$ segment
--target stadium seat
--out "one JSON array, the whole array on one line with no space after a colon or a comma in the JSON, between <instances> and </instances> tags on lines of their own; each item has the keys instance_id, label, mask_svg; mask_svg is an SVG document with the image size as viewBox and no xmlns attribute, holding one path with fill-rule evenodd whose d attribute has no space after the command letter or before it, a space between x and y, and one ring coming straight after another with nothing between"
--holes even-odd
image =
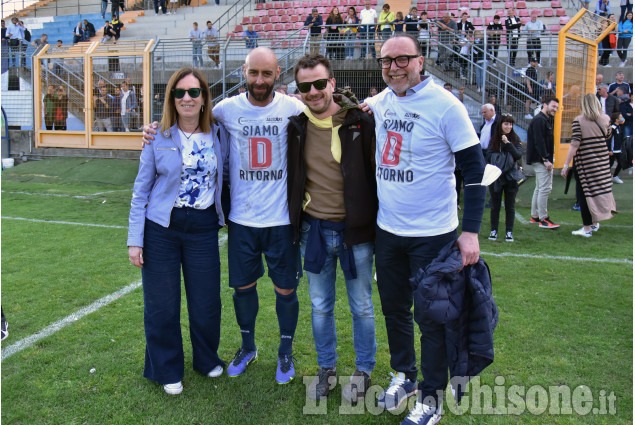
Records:
<instances>
[{"instance_id":1,"label":"stadium seat","mask_svg":"<svg viewBox=\"0 0 635 425\"><path fill-rule=\"evenodd\" d=\"M433 19L437 18L437 13L435 11L432 11L428 12L428 17L429 19Z\"/></svg>"},{"instance_id":2,"label":"stadium seat","mask_svg":"<svg viewBox=\"0 0 635 425\"><path fill-rule=\"evenodd\" d=\"M251 19L253 18L247 17L243 17L242 20L242 24L245 25L251 23Z\"/></svg>"},{"instance_id":3,"label":"stadium seat","mask_svg":"<svg viewBox=\"0 0 635 425\"><path fill-rule=\"evenodd\" d=\"M528 21L529 22L530 21L530 17L521 17L521 23L522 25L526 25Z\"/></svg>"},{"instance_id":4,"label":"stadium seat","mask_svg":"<svg viewBox=\"0 0 635 425\"><path fill-rule=\"evenodd\" d=\"M273 16L277 15L277 10L275 9L269 9L268 12L268 16Z\"/></svg>"},{"instance_id":5,"label":"stadium seat","mask_svg":"<svg viewBox=\"0 0 635 425\"><path fill-rule=\"evenodd\" d=\"M260 23L263 24L267 24L271 22L270 17L268 16L264 16L260 18Z\"/></svg>"},{"instance_id":6,"label":"stadium seat","mask_svg":"<svg viewBox=\"0 0 635 425\"><path fill-rule=\"evenodd\" d=\"M310 4L312 8L317 7L321 4L320 3L319 0L311 0Z\"/></svg>"},{"instance_id":7,"label":"stadium seat","mask_svg":"<svg viewBox=\"0 0 635 425\"><path fill-rule=\"evenodd\" d=\"M551 25L549 28L549 32L557 34L560 31L561 27L560 25Z\"/></svg>"},{"instance_id":8,"label":"stadium seat","mask_svg":"<svg viewBox=\"0 0 635 425\"><path fill-rule=\"evenodd\" d=\"M484 25L484 18L480 17L474 17L472 20L472 22L475 27L479 27Z\"/></svg>"},{"instance_id":9,"label":"stadium seat","mask_svg":"<svg viewBox=\"0 0 635 425\"><path fill-rule=\"evenodd\" d=\"M328 14L326 7L322 6L318 6L317 9L318 9L318 13L323 14L321 15ZM326 18L324 18L324 23L326 20ZM330 10L329 11L330 13Z\"/></svg>"},{"instance_id":10,"label":"stadium seat","mask_svg":"<svg viewBox=\"0 0 635 425\"><path fill-rule=\"evenodd\" d=\"M514 7L514 2L512 1L505 1L505 8L506 10Z\"/></svg>"},{"instance_id":11,"label":"stadium seat","mask_svg":"<svg viewBox=\"0 0 635 425\"><path fill-rule=\"evenodd\" d=\"M293 2L287 1L286 0L283 4L283 6L285 9L292 8L293 6Z\"/></svg>"},{"instance_id":12,"label":"stadium seat","mask_svg":"<svg viewBox=\"0 0 635 425\"><path fill-rule=\"evenodd\" d=\"M256 24L255 26L254 24L254 29L256 32L260 32L263 31L263 25L261 24Z\"/></svg>"},{"instance_id":13,"label":"stadium seat","mask_svg":"<svg viewBox=\"0 0 635 425\"><path fill-rule=\"evenodd\" d=\"M259 10L264 9L264 4L266 3L257 3L256 6L256 10Z\"/></svg>"},{"instance_id":14,"label":"stadium seat","mask_svg":"<svg viewBox=\"0 0 635 425\"><path fill-rule=\"evenodd\" d=\"M273 29L273 25L269 23L268 24L264 24L263 29L265 31L272 31Z\"/></svg>"},{"instance_id":15,"label":"stadium seat","mask_svg":"<svg viewBox=\"0 0 635 425\"><path fill-rule=\"evenodd\" d=\"M258 16L266 16L268 15L268 11L264 9L258 11Z\"/></svg>"},{"instance_id":16,"label":"stadium seat","mask_svg":"<svg viewBox=\"0 0 635 425\"><path fill-rule=\"evenodd\" d=\"M284 30L288 31L292 31L294 28L294 27L293 23L289 22L290 23L284 23Z\"/></svg>"},{"instance_id":17,"label":"stadium seat","mask_svg":"<svg viewBox=\"0 0 635 425\"><path fill-rule=\"evenodd\" d=\"M442 2L437 4L437 10L439 11L443 11L447 10L447 4Z\"/></svg>"},{"instance_id":18,"label":"stadium seat","mask_svg":"<svg viewBox=\"0 0 635 425\"><path fill-rule=\"evenodd\" d=\"M520 9L518 12L520 17L522 18L525 17L529 17L530 15L530 11L527 9Z\"/></svg>"},{"instance_id":19,"label":"stadium seat","mask_svg":"<svg viewBox=\"0 0 635 425\"><path fill-rule=\"evenodd\" d=\"M276 24L274 23L279 23L280 21L280 16L274 16L270 17L270 22Z\"/></svg>"},{"instance_id":20,"label":"stadium seat","mask_svg":"<svg viewBox=\"0 0 635 425\"><path fill-rule=\"evenodd\" d=\"M280 17L280 22L283 23L289 23L291 21L289 15L284 15Z\"/></svg>"},{"instance_id":21,"label":"stadium seat","mask_svg":"<svg viewBox=\"0 0 635 425\"><path fill-rule=\"evenodd\" d=\"M437 10L437 6L432 4L430 4L427 6L427 10L428 12L432 11L436 11Z\"/></svg>"},{"instance_id":22,"label":"stadium seat","mask_svg":"<svg viewBox=\"0 0 635 425\"><path fill-rule=\"evenodd\" d=\"M499 15L500 16L502 20L504 20L505 14L505 10L501 9L499 9L495 11L495 15Z\"/></svg>"},{"instance_id":23,"label":"stadium seat","mask_svg":"<svg viewBox=\"0 0 635 425\"><path fill-rule=\"evenodd\" d=\"M569 22L570 18L567 16L563 16L565 17L560 17L559 21L560 25L565 25Z\"/></svg>"},{"instance_id":24,"label":"stadium seat","mask_svg":"<svg viewBox=\"0 0 635 425\"><path fill-rule=\"evenodd\" d=\"M480 2L472 2L470 3L470 7L472 10L476 10L481 9L482 6Z\"/></svg>"},{"instance_id":25,"label":"stadium seat","mask_svg":"<svg viewBox=\"0 0 635 425\"><path fill-rule=\"evenodd\" d=\"M277 31L281 31L285 29L284 28L283 24L279 23L277 23L273 25L273 30Z\"/></svg>"},{"instance_id":26,"label":"stadium seat","mask_svg":"<svg viewBox=\"0 0 635 425\"><path fill-rule=\"evenodd\" d=\"M525 1L517 1L516 4L516 8L519 9L526 9L526 5Z\"/></svg>"},{"instance_id":27,"label":"stadium seat","mask_svg":"<svg viewBox=\"0 0 635 425\"><path fill-rule=\"evenodd\" d=\"M336 6L340 6L340 4L339 0L330 0L330 6L334 7ZM342 5L342 6L346 6L344 5L346 4Z\"/></svg>"},{"instance_id":28,"label":"stadium seat","mask_svg":"<svg viewBox=\"0 0 635 425\"><path fill-rule=\"evenodd\" d=\"M277 1L273 3L274 5L274 9L282 9L284 5L284 3L280 1Z\"/></svg>"},{"instance_id":29,"label":"stadium seat","mask_svg":"<svg viewBox=\"0 0 635 425\"><path fill-rule=\"evenodd\" d=\"M302 1L302 7L305 8L310 7L310 2L308 1Z\"/></svg>"},{"instance_id":30,"label":"stadium seat","mask_svg":"<svg viewBox=\"0 0 635 425\"><path fill-rule=\"evenodd\" d=\"M265 3L265 9L273 9L273 4L271 3Z\"/></svg>"},{"instance_id":31,"label":"stadium seat","mask_svg":"<svg viewBox=\"0 0 635 425\"><path fill-rule=\"evenodd\" d=\"M299 29L303 28L304 25L303 22L296 22L294 25L294 29L298 30Z\"/></svg>"},{"instance_id":32,"label":"stadium seat","mask_svg":"<svg viewBox=\"0 0 635 425\"><path fill-rule=\"evenodd\" d=\"M545 17L550 17L554 16L554 10L550 8L546 8L545 10L544 8L543 15Z\"/></svg>"},{"instance_id":33,"label":"stadium seat","mask_svg":"<svg viewBox=\"0 0 635 425\"><path fill-rule=\"evenodd\" d=\"M451 10L456 10L460 7L459 6L458 2L452 2L448 3L448 8Z\"/></svg>"},{"instance_id":34,"label":"stadium seat","mask_svg":"<svg viewBox=\"0 0 635 425\"><path fill-rule=\"evenodd\" d=\"M466 0L464 1L460 1L459 4L460 8L469 8L470 6L470 2Z\"/></svg>"},{"instance_id":35,"label":"stadium seat","mask_svg":"<svg viewBox=\"0 0 635 425\"><path fill-rule=\"evenodd\" d=\"M492 8L492 2L490 1L484 1L482 6L483 10L491 10Z\"/></svg>"},{"instance_id":36,"label":"stadium seat","mask_svg":"<svg viewBox=\"0 0 635 425\"><path fill-rule=\"evenodd\" d=\"M555 10L555 14L557 17L566 16L567 12L566 9L560 8L562 9L557 9Z\"/></svg>"},{"instance_id":37,"label":"stadium seat","mask_svg":"<svg viewBox=\"0 0 635 425\"><path fill-rule=\"evenodd\" d=\"M559 8L563 8L562 7L560 0L552 0L551 3L551 7L555 9Z\"/></svg>"}]
</instances>

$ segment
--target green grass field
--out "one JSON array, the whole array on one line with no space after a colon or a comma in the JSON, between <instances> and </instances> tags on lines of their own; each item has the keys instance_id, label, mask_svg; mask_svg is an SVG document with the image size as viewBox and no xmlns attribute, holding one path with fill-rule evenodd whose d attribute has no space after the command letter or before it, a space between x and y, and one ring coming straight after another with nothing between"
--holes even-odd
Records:
<instances>
[{"instance_id":1,"label":"green grass field","mask_svg":"<svg viewBox=\"0 0 635 425\"><path fill-rule=\"evenodd\" d=\"M274 290L268 278L259 280L260 310L255 334L261 358L242 377L209 379L192 371L186 306L181 312L186 357L184 391L180 396L166 396L160 386L143 378L144 343L142 290L138 288L5 359L6 351L38 332L106 296L140 280L140 273L127 259L126 230L132 183L139 167L136 161L65 158L30 162L2 172L2 304L9 323L10 336L2 344L2 424L350 424L399 424L406 413L380 413L371 405L351 408L342 403L339 384L326 402L316 406L306 401L303 376L313 376L317 371L305 277L298 290L301 305L299 326L294 344L297 377L290 385L280 386L274 382L278 337ZM579 213L571 210L575 194L563 195L563 179L557 176L549 205L551 218L563 227L548 231L527 223L534 179L521 187L516 209L523 222L516 220L513 243L489 241L489 209L485 215L480 239L482 254L491 268L495 299L501 313L495 336L495 362L480 375L479 397L468 394L461 409L446 409L443 424L628 424L633 422L633 180L628 175L624 184L613 186L619 213L588 240L570 234L582 225ZM350 315L340 272L336 313L339 349L338 374L348 377L355 369ZM227 280L227 249L221 248L223 313L220 356L229 361L241 343ZM382 387L388 385L390 368L383 314L375 291L378 354L372 383ZM560 385L574 393L571 401L558 402L547 394ZM475 403L488 398L488 389L494 390L493 412ZM71 223L95 224L112 227L85 226Z\"/></svg>"}]
</instances>

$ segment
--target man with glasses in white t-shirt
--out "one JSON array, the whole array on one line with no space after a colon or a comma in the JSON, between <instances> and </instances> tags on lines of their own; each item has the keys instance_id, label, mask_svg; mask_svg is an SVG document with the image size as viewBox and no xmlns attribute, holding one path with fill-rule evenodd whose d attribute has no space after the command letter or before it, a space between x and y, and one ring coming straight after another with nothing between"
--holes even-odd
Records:
<instances>
[{"instance_id":1,"label":"man with glasses in white t-shirt","mask_svg":"<svg viewBox=\"0 0 635 425\"><path fill-rule=\"evenodd\" d=\"M394 412L411 395L417 393L417 373L413 318L413 291L409 279L435 259L443 248L454 241L459 248L464 266L478 263L480 251L478 237L484 209L485 187L480 185L485 165L479 141L465 108L454 95L435 83L431 77L421 77L424 62L418 42L408 35L397 35L388 40L382 45L380 63L383 78L388 88L366 101L375 116L376 144L376 172L379 206L377 221L376 258L377 284L386 325L392 367L395 371L390 386L378 396L378 405ZM401 424L435 424L441 419L442 395L448 383L448 360L446 350L446 333L444 325L430 321L418 323L421 330L421 367L424 380L418 384L419 397L414 408ZM464 210L461 235L457 235L458 221L454 173L455 159L462 171L465 179Z\"/></svg>"}]
</instances>

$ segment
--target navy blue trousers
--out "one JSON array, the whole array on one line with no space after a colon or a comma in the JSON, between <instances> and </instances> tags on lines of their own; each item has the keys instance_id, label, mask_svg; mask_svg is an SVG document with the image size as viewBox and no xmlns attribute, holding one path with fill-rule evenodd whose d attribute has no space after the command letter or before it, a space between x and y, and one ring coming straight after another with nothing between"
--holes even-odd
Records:
<instances>
[{"instance_id":1,"label":"navy blue trousers","mask_svg":"<svg viewBox=\"0 0 635 425\"><path fill-rule=\"evenodd\" d=\"M225 365L217 353L220 338L221 316L220 277L220 264L218 244L218 217L213 205L204 211L190 208L173 208L169 227L165 228L149 220L145 221L145 228L142 276L144 299L144 321L146 341L145 366L143 376L160 384L174 383L182 380L184 372L184 359L180 320L181 304L181 268L183 273L187 303L192 347L193 369L205 375L218 365Z\"/></svg>"},{"instance_id":2,"label":"navy blue trousers","mask_svg":"<svg viewBox=\"0 0 635 425\"><path fill-rule=\"evenodd\" d=\"M416 354L414 344L414 324L412 311L413 303L413 293L409 280L421 268L426 268L438 255L440 250L451 241L457 239L457 232L453 231L442 235L427 237L404 237L395 235L377 227L375 248L378 291L380 296L382 311L385 317L390 355L391 368L398 372L402 372L414 383L417 379ZM432 397L437 401L437 390L445 390L448 380L448 365L445 340L445 326L430 322L420 324L421 338L421 369L424 380L418 386L420 392L419 399L423 400L427 397Z\"/></svg>"}]
</instances>

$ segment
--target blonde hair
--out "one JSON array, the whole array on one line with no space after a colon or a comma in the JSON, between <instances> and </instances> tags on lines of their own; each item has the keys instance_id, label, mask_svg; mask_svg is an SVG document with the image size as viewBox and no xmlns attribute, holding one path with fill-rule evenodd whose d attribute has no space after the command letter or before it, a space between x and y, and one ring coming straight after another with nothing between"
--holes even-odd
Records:
<instances>
[{"instance_id":1,"label":"blonde hair","mask_svg":"<svg viewBox=\"0 0 635 425\"><path fill-rule=\"evenodd\" d=\"M583 96L581 103L581 111L585 118L591 121L597 121L603 113L602 112L602 107L600 102L597 98L595 94L589 93Z\"/></svg>"},{"instance_id":2,"label":"blonde hair","mask_svg":"<svg viewBox=\"0 0 635 425\"><path fill-rule=\"evenodd\" d=\"M185 67L176 71L171 77L167 85L164 105L163 110L163 116L161 120L161 126L162 130L166 130L172 127L178 121L178 115L175 104L175 99L172 91L181 79L189 75L193 75L199 82L203 99L202 103L203 107L199 115L199 127L203 133L211 133L211 124L213 120L211 100L209 86L205 77L199 70L189 67Z\"/></svg>"}]
</instances>

